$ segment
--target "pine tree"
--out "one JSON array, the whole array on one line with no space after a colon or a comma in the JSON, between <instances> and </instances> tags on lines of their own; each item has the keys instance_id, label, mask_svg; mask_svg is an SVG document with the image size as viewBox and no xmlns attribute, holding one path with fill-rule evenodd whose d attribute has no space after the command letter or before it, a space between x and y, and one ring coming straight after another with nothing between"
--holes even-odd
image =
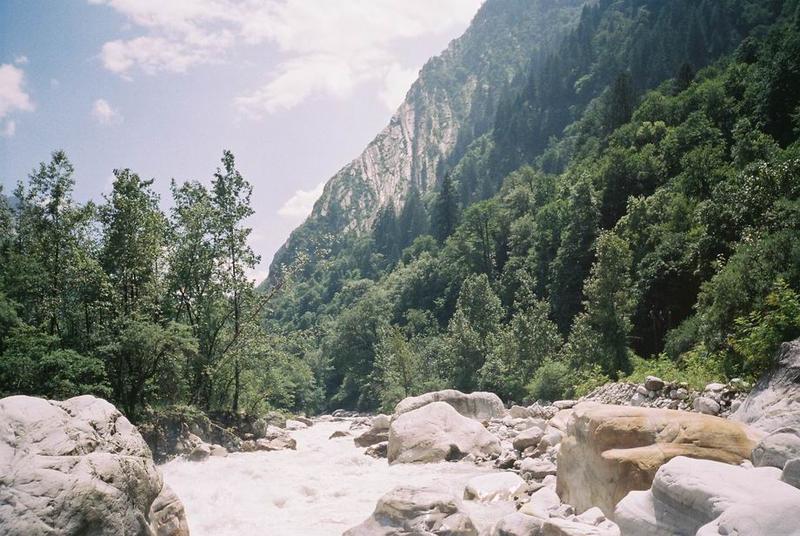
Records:
<instances>
[{"instance_id":1,"label":"pine tree","mask_svg":"<svg viewBox=\"0 0 800 536\"><path fill-rule=\"evenodd\" d=\"M417 237L427 233L428 229L428 217L418 191L416 185L412 184L408 195L398 220L399 249L402 250L409 246Z\"/></svg>"},{"instance_id":2,"label":"pine tree","mask_svg":"<svg viewBox=\"0 0 800 536\"><path fill-rule=\"evenodd\" d=\"M444 176L434 205L432 226L435 238L441 243L453 233L458 222L459 214L457 195L451 176L449 173Z\"/></svg>"},{"instance_id":3,"label":"pine tree","mask_svg":"<svg viewBox=\"0 0 800 536\"><path fill-rule=\"evenodd\" d=\"M385 206L380 209L373 225L372 232L375 245L375 251L383 256L384 260L391 266L399 258L400 250L400 232L394 205L390 200Z\"/></svg>"},{"instance_id":4,"label":"pine tree","mask_svg":"<svg viewBox=\"0 0 800 536\"><path fill-rule=\"evenodd\" d=\"M608 95L606 107L606 126L609 133L629 121L633 113L636 97L631 78L627 72L622 72L616 78L612 86Z\"/></svg>"}]
</instances>

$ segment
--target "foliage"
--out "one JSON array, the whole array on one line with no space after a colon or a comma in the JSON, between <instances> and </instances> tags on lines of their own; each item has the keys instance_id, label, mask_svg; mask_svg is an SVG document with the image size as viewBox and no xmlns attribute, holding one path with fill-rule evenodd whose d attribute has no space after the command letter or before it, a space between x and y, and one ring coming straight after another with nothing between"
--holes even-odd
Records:
<instances>
[{"instance_id":1,"label":"foliage","mask_svg":"<svg viewBox=\"0 0 800 536\"><path fill-rule=\"evenodd\" d=\"M734 332L729 342L733 350L740 358L741 367L751 378L756 378L771 366L773 357L781 343L800 336L800 296L782 279L778 279L765 299L762 307L751 312L746 316L735 319Z\"/></svg>"}]
</instances>

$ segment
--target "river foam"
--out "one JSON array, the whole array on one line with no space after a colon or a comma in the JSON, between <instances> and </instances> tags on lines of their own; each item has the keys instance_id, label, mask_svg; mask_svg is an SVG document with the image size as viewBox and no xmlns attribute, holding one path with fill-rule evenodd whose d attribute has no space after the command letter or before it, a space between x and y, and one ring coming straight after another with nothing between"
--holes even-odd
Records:
<instances>
[{"instance_id":1,"label":"river foam","mask_svg":"<svg viewBox=\"0 0 800 536\"><path fill-rule=\"evenodd\" d=\"M225 458L214 457L199 463L177 459L160 466L166 481L183 501L192 536L239 536L243 535L308 536L340 535L343 531L361 522L371 514L379 497L397 485L428 485L450 490L460 497L466 482L473 477L491 471L466 462L430 464L403 464L388 466L386 459L374 459L363 454L363 450L354 446L352 437L327 439L335 430L347 430L349 422L319 422L310 428L292 433L297 441L297 449L272 452L234 453ZM513 505L506 503L484 506L465 501L465 509L479 526L485 524L487 519L498 517L500 513L513 511Z\"/></svg>"}]
</instances>

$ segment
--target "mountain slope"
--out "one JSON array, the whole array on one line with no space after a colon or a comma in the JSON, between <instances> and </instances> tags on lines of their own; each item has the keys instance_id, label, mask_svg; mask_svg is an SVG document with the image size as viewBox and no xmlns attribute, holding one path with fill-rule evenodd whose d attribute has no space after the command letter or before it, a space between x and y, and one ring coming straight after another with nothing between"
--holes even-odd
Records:
<instances>
[{"instance_id":1,"label":"mountain slope","mask_svg":"<svg viewBox=\"0 0 800 536\"><path fill-rule=\"evenodd\" d=\"M282 264L290 263L299 250L313 250L316 239L323 235L352 231L362 233L370 229L381 207L391 204L400 209L413 185L423 194L434 189L443 162L452 159L476 138L491 128L501 91L516 77L527 69L530 59L550 45L577 22L582 0L489 0L481 8L463 36L453 41L443 53L426 64L389 124L367 147L364 152L330 179L307 221L296 230L276 255L270 271L274 278Z\"/></svg>"}]
</instances>

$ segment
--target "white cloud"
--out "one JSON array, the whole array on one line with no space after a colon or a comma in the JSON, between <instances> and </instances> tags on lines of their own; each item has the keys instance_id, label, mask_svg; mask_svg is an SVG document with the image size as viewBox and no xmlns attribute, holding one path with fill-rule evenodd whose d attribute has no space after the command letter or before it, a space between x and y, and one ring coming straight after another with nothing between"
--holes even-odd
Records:
<instances>
[{"instance_id":1,"label":"white cloud","mask_svg":"<svg viewBox=\"0 0 800 536\"><path fill-rule=\"evenodd\" d=\"M416 80L419 72L415 69L407 69L396 63L389 67L384 78L384 87L379 93L380 100L386 105L389 110L395 110L403 101L412 83Z\"/></svg>"},{"instance_id":2,"label":"white cloud","mask_svg":"<svg viewBox=\"0 0 800 536\"><path fill-rule=\"evenodd\" d=\"M24 74L23 70L10 64L0 65L0 119L4 118L9 114L15 111L32 111L34 106L29 96L24 89Z\"/></svg>"},{"instance_id":3,"label":"white cloud","mask_svg":"<svg viewBox=\"0 0 800 536\"><path fill-rule=\"evenodd\" d=\"M16 132L16 122L13 120L7 120L4 125L0 131L0 136L7 138L10 138L14 136Z\"/></svg>"},{"instance_id":4,"label":"white cloud","mask_svg":"<svg viewBox=\"0 0 800 536\"><path fill-rule=\"evenodd\" d=\"M314 96L347 97L359 85L372 81L384 84L380 98L387 106L396 107L413 79L411 67L401 65L393 46L400 41L448 32L456 25L465 26L483 0L280 0L88 0L115 9L145 33L132 39L109 41L103 45L100 56L106 69L130 79L136 71L152 74L160 72L183 72L196 65L227 60L238 46L275 45L283 54L281 61L271 68L265 83L244 93L235 102L237 109L245 115L256 117L289 109Z\"/></svg>"},{"instance_id":5,"label":"white cloud","mask_svg":"<svg viewBox=\"0 0 800 536\"><path fill-rule=\"evenodd\" d=\"M280 216L296 219L302 219L308 216L311 212L316 201L323 193L325 182L322 182L313 189L309 191L300 189L279 208L277 212Z\"/></svg>"},{"instance_id":6,"label":"white cloud","mask_svg":"<svg viewBox=\"0 0 800 536\"><path fill-rule=\"evenodd\" d=\"M124 121L124 117L120 114L118 110L111 106L109 102L102 98L94 101L91 112L92 117L94 118L96 122L102 125L110 125L119 124Z\"/></svg>"},{"instance_id":7,"label":"white cloud","mask_svg":"<svg viewBox=\"0 0 800 536\"><path fill-rule=\"evenodd\" d=\"M24 55L20 55L15 57L14 62L15 64L20 65L24 65L28 63L29 61L28 57Z\"/></svg>"}]
</instances>

